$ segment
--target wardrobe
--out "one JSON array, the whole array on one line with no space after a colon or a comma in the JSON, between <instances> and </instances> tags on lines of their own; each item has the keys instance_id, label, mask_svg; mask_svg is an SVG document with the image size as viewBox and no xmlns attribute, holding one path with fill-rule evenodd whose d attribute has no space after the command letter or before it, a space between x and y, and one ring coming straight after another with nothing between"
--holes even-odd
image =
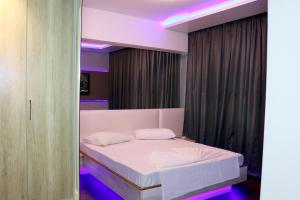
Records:
<instances>
[{"instance_id":1,"label":"wardrobe","mask_svg":"<svg viewBox=\"0 0 300 200\"><path fill-rule=\"evenodd\" d=\"M0 0L0 110L0 200L47 200L78 199L78 163L79 153L78 149L79 103L79 73L80 23L80 0Z\"/></svg>"}]
</instances>

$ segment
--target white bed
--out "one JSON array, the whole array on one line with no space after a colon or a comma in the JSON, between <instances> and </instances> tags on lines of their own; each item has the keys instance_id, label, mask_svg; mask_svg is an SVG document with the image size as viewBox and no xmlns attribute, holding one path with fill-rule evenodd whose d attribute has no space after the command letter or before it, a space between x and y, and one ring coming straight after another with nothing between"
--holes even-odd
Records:
<instances>
[{"instance_id":1,"label":"white bed","mask_svg":"<svg viewBox=\"0 0 300 200\"><path fill-rule=\"evenodd\" d=\"M216 149L216 148L188 141L180 138L166 140L136 140L134 139L129 142L111 145L103 147L81 142L80 147L81 152L84 156L84 164L91 172L95 176L114 190L121 196L126 199L172 199L179 198L200 191L204 191L243 181L246 177L246 167L243 166L243 155L220 149L221 154L214 158L198 162L164 168L158 167L148 160L152 152L164 151L171 151L176 148L193 148ZM154 109L152 110L144 110L149 113L140 117L134 114L130 116L137 117L139 121L149 120L154 126L145 124L144 127L140 127L140 123L136 125L134 124L128 126L128 122L135 121L134 117L125 123L123 123L126 128L120 127L126 134L132 133L131 126L141 128L155 128L155 121L147 119L147 117L157 117L154 111L158 112L158 127L163 127L171 128L173 122L177 120L176 117L183 117L183 111L174 109L163 109L164 113L158 110L162 109ZM103 117L99 111L95 112L85 111L84 115L91 113L95 117L96 113L98 120ZM93 132L88 129L95 130L95 127L88 127L85 123L84 128L85 136ZM176 128L172 129L177 133L183 128L176 124ZM168 116L167 120L161 119L159 116ZM174 118L170 121L170 115ZM123 111L112 111L115 113ZM174 111L178 114L173 115ZM114 126L114 131L116 130L116 126ZM127 112L135 112L133 110Z\"/></svg>"},{"instance_id":2,"label":"white bed","mask_svg":"<svg viewBox=\"0 0 300 200\"><path fill-rule=\"evenodd\" d=\"M181 139L172 139L170 140L133 140L129 142L102 147L84 143L82 142L80 146L81 150L84 154L88 155L109 168L142 188L149 187L161 184L166 199L174 198L196 190L204 188L210 185L224 182L239 177L239 167L243 165L243 155L223 150L221 155L215 158L199 162L183 165L171 167L164 169L160 169L148 160L146 157L154 151L168 151L177 148L191 147L212 148L212 147L191 142ZM236 166L236 170L231 170L234 165ZM181 187L176 187L177 183L181 185ZM176 174L176 176L170 175L171 174Z\"/></svg>"}]
</instances>

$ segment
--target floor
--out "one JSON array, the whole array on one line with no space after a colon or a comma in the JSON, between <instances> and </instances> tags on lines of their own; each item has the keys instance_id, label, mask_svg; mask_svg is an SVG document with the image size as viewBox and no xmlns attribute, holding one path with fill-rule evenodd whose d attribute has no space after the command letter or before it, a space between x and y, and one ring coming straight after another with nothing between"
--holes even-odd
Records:
<instances>
[{"instance_id":1,"label":"floor","mask_svg":"<svg viewBox=\"0 0 300 200\"><path fill-rule=\"evenodd\" d=\"M246 182L235 185L232 187L232 191L229 193L212 198L209 200L259 200L260 198L260 179L251 177L248 177L248 179Z\"/></svg>"},{"instance_id":2,"label":"floor","mask_svg":"<svg viewBox=\"0 0 300 200\"><path fill-rule=\"evenodd\" d=\"M80 200L121 200L122 198L120 197L99 181L91 175L87 173L83 173L80 177L80 189L81 193L80 196ZM247 182L241 183L236 185L232 187L232 191L229 193L221 195L217 197L211 198L208 200L259 200L260 192L260 180L256 178L248 177Z\"/></svg>"}]
</instances>

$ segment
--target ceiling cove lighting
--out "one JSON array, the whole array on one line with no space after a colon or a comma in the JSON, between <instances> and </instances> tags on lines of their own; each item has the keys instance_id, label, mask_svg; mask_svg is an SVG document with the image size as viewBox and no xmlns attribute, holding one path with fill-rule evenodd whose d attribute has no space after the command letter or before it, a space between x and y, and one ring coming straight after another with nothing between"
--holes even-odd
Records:
<instances>
[{"instance_id":1,"label":"ceiling cove lighting","mask_svg":"<svg viewBox=\"0 0 300 200\"><path fill-rule=\"evenodd\" d=\"M226 10L246 4L257 1L258 0L212 0L201 4L199 7L193 8L191 10L182 12L171 16L161 22L161 25L166 28L173 26L193 20L206 16L210 15Z\"/></svg>"},{"instance_id":2,"label":"ceiling cove lighting","mask_svg":"<svg viewBox=\"0 0 300 200\"><path fill-rule=\"evenodd\" d=\"M110 101L105 99L101 100L88 100L86 99L82 100L81 98L80 102L87 103L107 103Z\"/></svg>"},{"instance_id":3,"label":"ceiling cove lighting","mask_svg":"<svg viewBox=\"0 0 300 200\"><path fill-rule=\"evenodd\" d=\"M112 46L113 45L105 44L101 44L86 42L81 42L81 46L82 48L95 49L104 49Z\"/></svg>"},{"instance_id":4,"label":"ceiling cove lighting","mask_svg":"<svg viewBox=\"0 0 300 200\"><path fill-rule=\"evenodd\" d=\"M103 67L89 66L81 66L81 71L94 72L109 72L108 68L107 67Z\"/></svg>"}]
</instances>

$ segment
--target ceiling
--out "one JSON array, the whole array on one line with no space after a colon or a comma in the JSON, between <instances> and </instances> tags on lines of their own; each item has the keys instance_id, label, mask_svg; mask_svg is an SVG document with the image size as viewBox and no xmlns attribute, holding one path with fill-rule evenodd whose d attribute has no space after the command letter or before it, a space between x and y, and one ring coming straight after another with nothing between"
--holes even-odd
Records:
<instances>
[{"instance_id":1,"label":"ceiling","mask_svg":"<svg viewBox=\"0 0 300 200\"><path fill-rule=\"evenodd\" d=\"M81 51L88 52L106 53L110 53L116 51L126 48L127 47L117 46L112 46L105 48L101 49L85 48L83 48L82 46ZM99 45L103 44L99 42L94 42L96 44L101 44Z\"/></svg>"},{"instance_id":2,"label":"ceiling","mask_svg":"<svg viewBox=\"0 0 300 200\"><path fill-rule=\"evenodd\" d=\"M83 0L83 6L86 7L113 12L160 22L160 23L164 28L180 32L187 33L236 20L244 18L266 12L268 8L267 3L268 0ZM112 49L102 50L110 52L115 50L113 46Z\"/></svg>"},{"instance_id":3,"label":"ceiling","mask_svg":"<svg viewBox=\"0 0 300 200\"><path fill-rule=\"evenodd\" d=\"M99 9L114 12L147 19L152 20L158 21L162 21L171 16L180 13L184 11L189 11L198 7L201 7L211 5L215 3L219 3L227 0L83 0L83 6L91 8Z\"/></svg>"},{"instance_id":4,"label":"ceiling","mask_svg":"<svg viewBox=\"0 0 300 200\"><path fill-rule=\"evenodd\" d=\"M242 3L239 5L230 7L229 5L226 9L220 10L217 9L205 14L197 16L193 19L184 20L178 21L174 23L169 26L164 27L175 31L187 33L203 29L221 24L252 16L267 12L268 8L267 4L267 0L245 0L244 2L240 1Z\"/></svg>"}]
</instances>

